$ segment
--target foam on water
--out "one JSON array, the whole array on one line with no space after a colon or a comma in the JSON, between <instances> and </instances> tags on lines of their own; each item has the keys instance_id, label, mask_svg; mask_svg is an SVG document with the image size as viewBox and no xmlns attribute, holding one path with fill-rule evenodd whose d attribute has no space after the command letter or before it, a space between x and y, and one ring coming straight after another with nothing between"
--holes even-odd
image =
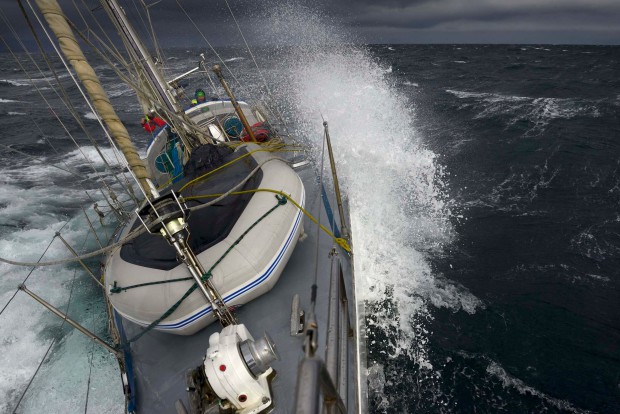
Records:
<instances>
[{"instance_id":1,"label":"foam on water","mask_svg":"<svg viewBox=\"0 0 620 414\"><path fill-rule=\"evenodd\" d=\"M15 80L5 79L0 79L0 84L5 84L13 86L28 86L29 84L21 82Z\"/></svg>"},{"instance_id":2,"label":"foam on water","mask_svg":"<svg viewBox=\"0 0 620 414\"><path fill-rule=\"evenodd\" d=\"M488 374L499 379L504 387L505 388L512 388L523 395L532 395L547 403L556 409L573 413L585 414L591 411L580 409L575 407L567 401L551 397L536 389L524 383L523 381L508 374L504 368L494 361L491 360L486 370Z\"/></svg>"},{"instance_id":3,"label":"foam on water","mask_svg":"<svg viewBox=\"0 0 620 414\"><path fill-rule=\"evenodd\" d=\"M100 118L97 115L92 112L88 112L82 117L85 119L93 120L97 120Z\"/></svg>"},{"instance_id":4,"label":"foam on water","mask_svg":"<svg viewBox=\"0 0 620 414\"><path fill-rule=\"evenodd\" d=\"M428 255L442 250L453 238L450 210L444 192L445 174L435 154L426 148L414 125L412 106L394 86L395 81L365 49L342 44L348 39L326 23L327 19L300 6L278 7L277 17L268 25L282 31L290 30L301 45L286 62L292 75L279 91L289 102L299 133L310 141L317 154L320 150L323 131L321 115L328 119L340 180L349 201L354 248L356 276L361 283L361 298L369 303L375 312L370 322L378 324L371 329L386 329L392 338L389 351L392 355L407 353L423 366L430 368L425 349L427 333L420 322L428 316L428 304L473 312L482 303L463 289L435 277L428 261Z\"/></svg>"},{"instance_id":5,"label":"foam on water","mask_svg":"<svg viewBox=\"0 0 620 414\"><path fill-rule=\"evenodd\" d=\"M589 101L565 98L531 97L506 95L493 93L486 93L452 90L448 89L447 92L464 101L459 109L470 108L478 112L473 118L478 119L483 119L502 116L509 116L508 126L513 125L519 121L524 120L529 121L532 125L525 135L540 135L552 119L569 119L577 116L592 117L600 117L600 112L595 101Z\"/></svg>"},{"instance_id":6,"label":"foam on water","mask_svg":"<svg viewBox=\"0 0 620 414\"><path fill-rule=\"evenodd\" d=\"M94 384L117 382L118 368L114 359L98 348L91 348L88 339L66 327L61 329L61 321L20 291L0 316L0 412L12 412L49 346L53 345L41 369L20 405L20 412L72 412L85 403L86 387L91 365ZM100 247L92 236L86 238L89 227L79 206L91 203L84 191L68 174L47 164L23 161L24 167L8 166L2 169L4 182L0 189L0 256L20 261L37 261L58 230L68 221L62 232L63 238L76 249L91 250ZM101 293L76 264L38 268L29 275L31 269L0 264L0 309L9 303L18 285L28 277L27 287L64 312L71 302L70 315L90 327L94 322L84 320L96 314L99 320L106 310L101 307ZM119 387L106 387L105 393L92 387L93 395L89 400L89 412L123 412L123 398ZM44 257L44 261L69 257L70 253L59 239L55 239ZM99 237L105 240L111 229L103 229L91 210L90 219L98 229ZM75 156L72 167L81 169L86 161ZM95 332L105 336L106 326L95 326ZM86 153L94 158L94 151L87 148ZM86 357L92 352L93 358ZM96 262L89 264L94 268ZM76 268L78 273L74 280Z\"/></svg>"},{"instance_id":7,"label":"foam on water","mask_svg":"<svg viewBox=\"0 0 620 414\"><path fill-rule=\"evenodd\" d=\"M18 294L1 316L0 330L3 340L0 344L0 364L3 368L3 373L0 377L0 412L7 412L14 407L18 399L44 354L52 339L60 337L58 320L42 307L22 293ZM49 225L15 232L2 238L0 242L0 255L17 260L36 261L50 242L55 232L61 228L63 223L57 218L49 217ZM29 278L27 284L30 289L39 294L55 306L63 308L67 304L73 272L68 268L53 266L35 270ZM2 277L0 287L0 303L2 307L10 300L18 284L22 282L31 270L27 268L16 268L2 263L0 270ZM55 240L45 256L45 260L67 257L67 250L59 240ZM74 246L83 235L83 229L67 226L62 233L64 238Z\"/></svg>"},{"instance_id":8,"label":"foam on water","mask_svg":"<svg viewBox=\"0 0 620 414\"><path fill-rule=\"evenodd\" d=\"M81 165L88 161L88 165L92 165L96 168L102 168L105 166L105 162L101 158L97 149L93 146L81 146L81 148L73 150L66 155L64 161L70 166ZM100 151L111 166L125 165L126 161L121 153L116 151L110 147L100 147Z\"/></svg>"}]
</instances>

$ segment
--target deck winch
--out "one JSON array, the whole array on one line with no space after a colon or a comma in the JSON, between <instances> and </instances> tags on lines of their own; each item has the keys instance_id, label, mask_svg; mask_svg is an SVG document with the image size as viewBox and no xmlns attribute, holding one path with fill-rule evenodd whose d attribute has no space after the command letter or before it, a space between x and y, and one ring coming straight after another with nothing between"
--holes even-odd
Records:
<instances>
[{"instance_id":1,"label":"deck winch","mask_svg":"<svg viewBox=\"0 0 620 414\"><path fill-rule=\"evenodd\" d=\"M187 381L191 411L197 413L240 414L258 414L270 410L273 406L270 384L275 375L275 371L270 367L270 363L279 358L273 341L267 334L262 338L254 340L244 324L236 324L225 327L221 332L212 334L209 339L209 345L202 365L188 372Z\"/></svg>"}]
</instances>

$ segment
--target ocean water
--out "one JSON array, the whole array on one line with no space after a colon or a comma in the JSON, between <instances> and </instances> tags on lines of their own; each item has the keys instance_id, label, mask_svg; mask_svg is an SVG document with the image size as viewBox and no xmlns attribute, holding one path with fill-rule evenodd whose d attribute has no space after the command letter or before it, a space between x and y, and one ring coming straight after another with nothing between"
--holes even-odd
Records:
<instances>
[{"instance_id":1,"label":"ocean water","mask_svg":"<svg viewBox=\"0 0 620 414\"><path fill-rule=\"evenodd\" d=\"M455 46L378 46L371 49L381 61L390 63L392 81L408 98L414 110L414 126L428 149L437 154L437 162L444 166L454 237L438 252L430 251L425 255L437 284L445 283L476 297L476 307L457 307L426 298L428 314L421 324L426 342L426 367L402 354L383 353L382 330L373 331L369 347L381 385L372 405L375 412L388 412L396 407L403 412L620 412L620 129L620 82L617 77L620 49L616 47L459 45Z\"/></svg>"},{"instance_id":2,"label":"ocean water","mask_svg":"<svg viewBox=\"0 0 620 414\"><path fill-rule=\"evenodd\" d=\"M291 7L269 17L270 41L294 32L305 47L297 48L283 44L257 50L257 58L271 87L268 95L246 52L238 47L219 51L244 84L233 83L240 96L271 95L295 134L320 154L323 118L328 119L342 185L349 201L360 299L366 301L369 407L372 413L569 412L620 413L620 143L620 82L617 78L619 47L472 45L417 46L411 45L354 46L318 14ZM52 90L50 71L37 72L24 54L18 55L34 80L24 74L10 54L0 54L0 123L5 131L0 142L37 158L28 158L0 147L0 257L37 260L59 229L75 249L87 251L98 247L81 210L85 208L102 241L111 235L117 220L109 213L101 223L91 207L94 199L104 206L97 179L102 179L126 200L115 178L121 169L94 116L66 75L61 78L93 138L102 145L110 168L99 159L96 150ZM115 360L45 311L21 292L0 316L0 412L12 412L20 400L18 412L123 412L122 392ZM106 336L103 304L97 286L75 265L34 270L27 286L100 334ZM113 72L95 59L97 70L141 152L151 139L141 130L134 92L118 82ZM7 304L30 270L0 265L0 306ZM170 73L180 73L195 63L199 49L170 49L165 52ZM55 238L43 260L67 256L65 247ZM38 87L54 109L49 108L33 86ZM77 151L67 131L84 147ZM208 83L197 78L189 89ZM56 166L79 173L79 179ZM28 386L41 360L43 366Z\"/></svg>"}]
</instances>

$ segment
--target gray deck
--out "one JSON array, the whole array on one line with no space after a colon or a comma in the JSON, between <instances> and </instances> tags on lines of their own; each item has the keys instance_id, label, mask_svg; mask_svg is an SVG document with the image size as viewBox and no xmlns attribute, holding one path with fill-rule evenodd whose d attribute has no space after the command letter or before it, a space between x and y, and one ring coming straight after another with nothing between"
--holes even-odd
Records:
<instances>
[{"instance_id":1,"label":"gray deck","mask_svg":"<svg viewBox=\"0 0 620 414\"><path fill-rule=\"evenodd\" d=\"M309 310L311 287L314 281L317 238L317 226L309 220L303 220L307 238L298 244L278 283L273 290L240 308L237 313L239 321L245 324L255 338L262 336L265 331L274 339L281 359L271 365L278 372L273 384L274 413L288 413L293 411L297 366L303 356L301 336L294 337L290 335L290 318L292 297L297 292L300 296L301 307L307 314ZM174 402L180 398L188 408L185 378L186 372L201 364L208 345L208 337L222 328L217 322L196 334L188 337L172 335L151 331L131 345L136 382L137 412L153 414L162 413L175 413ZM319 327L319 345L318 356L325 358L325 348L330 270L331 263L328 254L334 245L333 240L321 231L319 237L318 290L316 310ZM299 172L306 188L306 209L317 218L321 210L321 222L329 227L314 172L310 168ZM356 412L356 383L355 373L356 357L354 341L349 340L349 387L347 408L349 412ZM339 250L344 272L351 317L354 317L352 306L354 299L351 283L351 269L349 259L345 253ZM143 328L124 320L123 324L128 338L132 337ZM336 206L332 198L330 205Z\"/></svg>"}]
</instances>

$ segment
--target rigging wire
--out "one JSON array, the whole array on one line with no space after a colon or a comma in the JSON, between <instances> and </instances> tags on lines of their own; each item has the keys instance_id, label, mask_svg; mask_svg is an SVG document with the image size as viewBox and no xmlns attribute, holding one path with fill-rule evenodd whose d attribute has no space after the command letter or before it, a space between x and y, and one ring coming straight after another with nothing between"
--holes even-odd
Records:
<instances>
[{"instance_id":1,"label":"rigging wire","mask_svg":"<svg viewBox=\"0 0 620 414\"><path fill-rule=\"evenodd\" d=\"M93 145L106 166L111 170L111 166L101 151L97 143L89 132L79 115L77 110L71 101L65 89L62 85L56 71L43 47L41 42L35 31L33 26L24 9L21 0L18 1L21 10L34 37L38 47L48 67L54 76L58 86L64 97L60 97L55 87L48 81L49 85L54 92L63 102L65 106L73 116L76 121ZM15 31L11 28L15 36L30 59L41 74L45 78L39 66L28 51ZM126 177L125 174L121 174L124 179L127 186L125 190L137 202L133 194L133 190ZM121 164L118 153L113 151L118 164ZM115 174L114 176L119 185L124 188L118 177ZM110 189L104 182L104 186L110 191ZM83 154L85 158L87 157Z\"/></svg>"},{"instance_id":2,"label":"rigging wire","mask_svg":"<svg viewBox=\"0 0 620 414\"><path fill-rule=\"evenodd\" d=\"M84 410L84 414L87 414L88 409L88 405L90 390L91 379L92 373L94 350L95 342L91 340L91 348L89 356L89 373L86 387L86 394ZM94 318L94 311L93 313L93 320ZM93 323L93 328L95 325L93 321Z\"/></svg>"},{"instance_id":3,"label":"rigging wire","mask_svg":"<svg viewBox=\"0 0 620 414\"><path fill-rule=\"evenodd\" d=\"M145 21L143 16L138 7L136 0L132 0L131 2L140 21L142 25L144 32L148 34L151 38L151 39L154 43L154 45L156 40L154 37L154 32L150 30L149 29ZM127 7L125 8L124 8L127 15L128 15L128 7ZM138 29L135 24L133 28L137 31ZM142 7L146 9L146 5L142 4ZM157 48L155 45L155 47L157 52ZM160 57L158 54L158 58Z\"/></svg>"},{"instance_id":4,"label":"rigging wire","mask_svg":"<svg viewBox=\"0 0 620 414\"><path fill-rule=\"evenodd\" d=\"M227 70L238 85L243 89L243 85L239 79L235 75L233 71L228 67L223 59L212 45L208 40L192 18L181 4L179 0L176 0L176 2L179 7L183 12L204 40L211 50L216 56L222 65Z\"/></svg>"},{"instance_id":5,"label":"rigging wire","mask_svg":"<svg viewBox=\"0 0 620 414\"><path fill-rule=\"evenodd\" d=\"M69 68L67 63L62 54L58 49L55 43L53 42L51 37L45 26L36 13L30 1L31 0L25 0L31 9L40 25L58 56L65 67L68 73L93 113L97 113L91 103L88 99L83 89ZM102 128L112 147L117 151L119 151L114 141L105 127L100 117L96 118ZM145 191L141 186L139 181L127 163L125 161L125 166L130 174L137 184L145 199L148 197Z\"/></svg>"},{"instance_id":6,"label":"rigging wire","mask_svg":"<svg viewBox=\"0 0 620 414\"><path fill-rule=\"evenodd\" d=\"M3 19L30 60L38 70L44 80L45 79L52 90L56 95L60 99L90 140L103 161L111 171L111 167L79 116L78 112L71 102L66 91L60 82L59 78L48 57L26 13L20 0L19 2L20 8L32 32L36 42L50 70L53 74L56 80L58 86L63 94L62 98L52 83L48 80L40 67L27 49L18 35L3 13L1 13ZM91 161L83 152L81 148L72 135L58 116L51 105L34 82L29 73L21 63L7 43L3 41L22 70L26 75L41 97L46 103L87 162L89 163L95 174L98 174ZM127 189L121 182L116 174L112 174L118 183L127 193L137 203L131 187L124 174L121 174L127 183ZM110 187L103 181L100 183L110 192ZM118 153L115 153L118 163L122 165L118 157ZM37 124L37 128L40 129Z\"/></svg>"},{"instance_id":7,"label":"rigging wire","mask_svg":"<svg viewBox=\"0 0 620 414\"><path fill-rule=\"evenodd\" d=\"M58 115L53 109L49 102L35 83L33 79L23 66L7 43L2 39L8 49L31 82L31 84L37 91L41 97L43 99L62 127L67 135L68 135L77 148L93 171L96 176L98 173L91 161L83 152L81 148L68 129ZM101 194L108 204L112 203L103 191L103 187L110 192L110 188L105 181L101 180L100 183L101 186L100 189ZM10 147L6 147L18 153L19 151ZM42 76L44 76L43 72L39 69ZM25 153L21 152L21 154L29 156ZM50 84L50 87L53 88L53 85ZM54 164L48 163L49 166ZM47 140L49 144L49 140L45 139ZM81 177L83 175L78 175Z\"/></svg>"},{"instance_id":8,"label":"rigging wire","mask_svg":"<svg viewBox=\"0 0 620 414\"><path fill-rule=\"evenodd\" d=\"M149 8L144 1L145 0L140 0L145 11L147 19L149 24L151 37L152 38L153 46L155 49L158 58L161 64L161 69L163 74L165 75L164 70L165 70L164 61L165 63L164 57L163 50L160 46L151 17ZM133 1L135 5L135 0L133 0Z\"/></svg>"},{"instance_id":9,"label":"rigging wire","mask_svg":"<svg viewBox=\"0 0 620 414\"><path fill-rule=\"evenodd\" d=\"M31 385L34 379L47 358L48 355L51 350L57 339L53 338L38 366L34 373L30 379L25 389L21 395L12 413L15 414L24 397ZM61 324L61 328L64 325L65 321L63 320Z\"/></svg>"},{"instance_id":10,"label":"rigging wire","mask_svg":"<svg viewBox=\"0 0 620 414\"><path fill-rule=\"evenodd\" d=\"M248 52L251 57L259 75L261 77L264 86L270 99L273 101L275 100L272 94L265 77L264 76L249 45L238 22L234 13L228 1L229 0L224 0L231 15L242 38ZM276 114L282 126L285 128L285 132L287 132L286 124L284 123L282 115L276 106Z\"/></svg>"},{"instance_id":11,"label":"rigging wire","mask_svg":"<svg viewBox=\"0 0 620 414\"><path fill-rule=\"evenodd\" d=\"M84 409L84 414L87 414L88 408L89 397L90 393L93 363L95 348L95 341L91 341L91 347L89 355L89 373L87 382L86 387L86 395ZM91 332L96 332L96 306L92 306L92 328ZM95 233L93 229L93 234L97 237ZM104 298L107 298L105 294L104 293Z\"/></svg>"},{"instance_id":12,"label":"rigging wire","mask_svg":"<svg viewBox=\"0 0 620 414\"><path fill-rule=\"evenodd\" d=\"M102 40L90 27L86 20L83 16L81 12L80 13L84 22L90 33L92 33L96 37L100 44L110 51L111 54L116 57L119 63L126 67L128 66L128 64L118 49L115 44L104 29L99 20L94 14L92 9L87 5L85 0L81 0L84 7L89 13L92 19L97 25L105 37L107 42L102 41ZM76 9L80 10L74 0L72 0Z\"/></svg>"}]
</instances>

